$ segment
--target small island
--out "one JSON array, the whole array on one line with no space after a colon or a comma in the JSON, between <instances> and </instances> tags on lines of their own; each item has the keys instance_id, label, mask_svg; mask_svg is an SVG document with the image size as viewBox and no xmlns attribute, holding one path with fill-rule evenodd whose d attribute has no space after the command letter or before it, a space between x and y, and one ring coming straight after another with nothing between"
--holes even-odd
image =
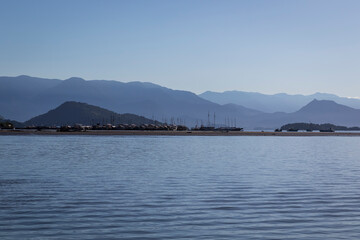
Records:
<instances>
[{"instance_id":1,"label":"small island","mask_svg":"<svg viewBox=\"0 0 360 240\"><path fill-rule=\"evenodd\" d=\"M280 130L291 131L296 131L300 130L309 131L319 131L323 132L328 131L360 131L360 127L354 127L338 126L333 124L327 123L323 124L305 123L291 123L289 124L283 125L280 129Z\"/></svg>"}]
</instances>

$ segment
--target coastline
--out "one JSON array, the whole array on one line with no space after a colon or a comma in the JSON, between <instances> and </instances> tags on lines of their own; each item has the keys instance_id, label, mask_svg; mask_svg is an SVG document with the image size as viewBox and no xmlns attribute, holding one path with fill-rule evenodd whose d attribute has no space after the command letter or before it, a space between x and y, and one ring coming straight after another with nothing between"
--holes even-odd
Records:
<instances>
[{"instance_id":1,"label":"coastline","mask_svg":"<svg viewBox=\"0 0 360 240\"><path fill-rule=\"evenodd\" d=\"M67 132L45 131L47 130L39 131L15 130L0 130L0 136L13 135L77 135L100 136L341 136L356 137L360 137L360 132L267 132L245 131L231 131L227 132L213 131L153 131L131 130L90 130L83 132Z\"/></svg>"}]
</instances>

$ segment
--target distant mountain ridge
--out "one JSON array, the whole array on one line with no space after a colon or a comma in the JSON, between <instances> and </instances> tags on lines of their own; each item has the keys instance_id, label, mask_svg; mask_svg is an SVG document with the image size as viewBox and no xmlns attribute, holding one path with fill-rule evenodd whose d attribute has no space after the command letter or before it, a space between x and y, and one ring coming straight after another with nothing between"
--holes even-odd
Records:
<instances>
[{"instance_id":1,"label":"distant mountain ridge","mask_svg":"<svg viewBox=\"0 0 360 240\"><path fill-rule=\"evenodd\" d=\"M298 122L324 124L330 122L334 124L354 127L359 126L360 110L351 108L328 100L314 100L294 113L277 113L269 114L265 113L257 115L249 116L245 119L239 119L240 126L253 127L258 127L271 129L293 122ZM81 124L89 125L110 123L114 124L127 123L133 123L138 125L143 124L154 124L159 123L152 120L132 114L120 114L95 106L84 103L70 101L62 104L56 108L46 113L33 118L24 123L25 126L55 126ZM232 107L236 108L239 107L235 105Z\"/></svg>"},{"instance_id":2,"label":"distant mountain ridge","mask_svg":"<svg viewBox=\"0 0 360 240\"><path fill-rule=\"evenodd\" d=\"M333 94L321 93L317 93L310 95L291 95L282 93L271 95L253 92L234 91L216 92L207 91L199 95L201 97L207 100L220 104L228 104L230 103L242 105L242 106L268 113L281 112L285 112L289 113L294 112L310 102L314 99L321 100L331 100L336 102L353 108L360 109L360 100L342 97Z\"/></svg>"},{"instance_id":3,"label":"distant mountain ridge","mask_svg":"<svg viewBox=\"0 0 360 240\"><path fill-rule=\"evenodd\" d=\"M98 80L86 81L80 78L72 78L65 80L44 79L25 76L17 77L0 77L0 112L4 117L21 121L25 121L33 117L48 111L67 101L78 101L108 109L117 113L131 113L143 116L163 122L168 122L172 119L188 125L193 125L202 123L207 124L208 120L208 114L211 113L211 121L213 125L213 113L218 123L223 122L225 117L238 119L260 114L260 111L255 110L231 104L225 105L224 106L202 99L195 94L187 91L174 90L151 83L135 82L124 83L116 81Z\"/></svg>"},{"instance_id":4,"label":"distant mountain ridge","mask_svg":"<svg viewBox=\"0 0 360 240\"><path fill-rule=\"evenodd\" d=\"M345 126L352 127L360 125L360 110L352 108L342 105L330 100L317 100L315 99L308 104L297 111L293 113L285 113L281 112L275 113L266 113L253 120L254 124L258 126L262 126L264 128L270 128L279 127L286 124L291 123L298 122L315 123L319 124L328 123Z\"/></svg>"},{"instance_id":5,"label":"distant mountain ridge","mask_svg":"<svg viewBox=\"0 0 360 240\"><path fill-rule=\"evenodd\" d=\"M221 105L202 98L191 92L174 90L151 83L135 82L124 83L116 81L98 80L87 81L80 78L72 78L65 80L35 78L27 76L17 77L0 77L0 113L4 118L16 120L22 122L39 115L46 113L64 103L70 101L84 103L106 109L116 114L127 113L139 115L151 119L169 123L184 124L190 127L197 125L238 126L246 129L263 128L277 128L287 123L298 122L329 123L351 127L360 125L359 121L360 117L359 110L328 100L310 100L291 113L280 112L266 113L237 104L231 103ZM284 102L279 102L279 106L283 107L291 101L284 100ZM303 100L303 95L295 95ZM283 93L278 96L283 97Z\"/></svg>"},{"instance_id":6,"label":"distant mountain ridge","mask_svg":"<svg viewBox=\"0 0 360 240\"><path fill-rule=\"evenodd\" d=\"M84 103L70 101L62 104L56 108L46 113L33 118L29 120L24 123L25 126L58 126L80 124L86 125L107 124L134 124L138 125L145 124L156 124L157 122L149 119L132 114L120 114L95 106Z\"/></svg>"}]
</instances>

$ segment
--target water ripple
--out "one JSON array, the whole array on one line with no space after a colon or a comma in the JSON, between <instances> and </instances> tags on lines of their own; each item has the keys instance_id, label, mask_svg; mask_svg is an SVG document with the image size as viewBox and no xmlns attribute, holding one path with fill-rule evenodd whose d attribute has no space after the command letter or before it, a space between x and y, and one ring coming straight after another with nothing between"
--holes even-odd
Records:
<instances>
[{"instance_id":1,"label":"water ripple","mask_svg":"<svg viewBox=\"0 0 360 240\"><path fill-rule=\"evenodd\" d=\"M360 160L360 138L306 138L250 137L143 137L33 136L0 136L0 233L0 239L235 239L360 239Z\"/></svg>"}]
</instances>

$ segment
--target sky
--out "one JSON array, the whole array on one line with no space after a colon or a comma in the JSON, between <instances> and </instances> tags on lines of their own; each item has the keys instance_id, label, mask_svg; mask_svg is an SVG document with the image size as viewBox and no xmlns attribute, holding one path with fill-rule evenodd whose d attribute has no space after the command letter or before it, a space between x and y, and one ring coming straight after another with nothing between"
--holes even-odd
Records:
<instances>
[{"instance_id":1,"label":"sky","mask_svg":"<svg viewBox=\"0 0 360 240\"><path fill-rule=\"evenodd\" d=\"M177 1L133 0L127 1L95 0L0 0L0 76L10 76L27 75L38 77L65 79L76 76L89 80L97 79L116 80L124 82L134 81L151 82L174 89L178 89L201 93L208 90L219 92L229 90L251 91L271 94L283 92L291 94L311 94L317 92L333 93L344 97L360 97L360 0L300 0L296 1L282 0L217 0L183 0Z\"/></svg>"}]
</instances>

